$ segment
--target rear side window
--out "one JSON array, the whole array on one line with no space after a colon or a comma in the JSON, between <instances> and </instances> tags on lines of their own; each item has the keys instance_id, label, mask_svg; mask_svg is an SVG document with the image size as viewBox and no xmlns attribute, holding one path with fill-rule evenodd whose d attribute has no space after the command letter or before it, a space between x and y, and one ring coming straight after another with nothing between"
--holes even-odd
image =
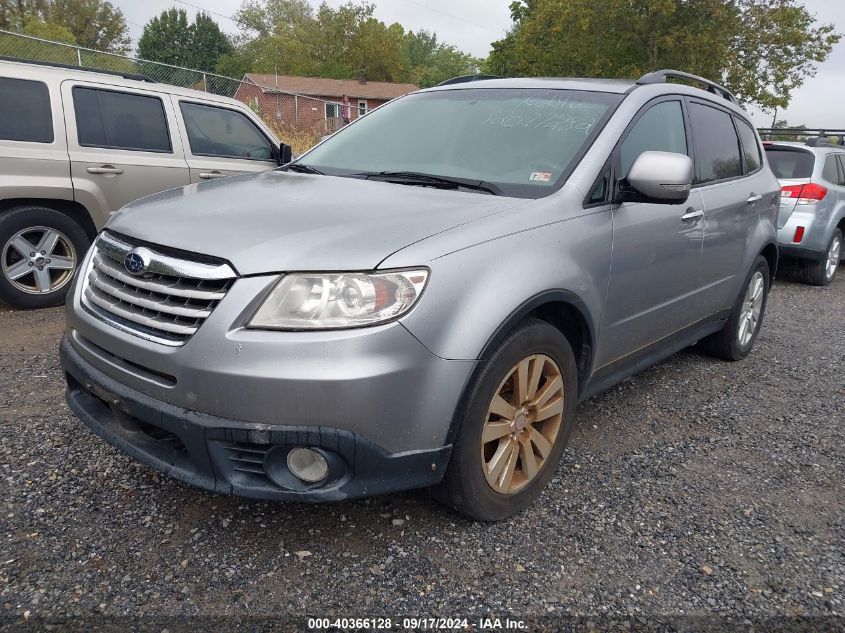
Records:
<instances>
[{"instance_id":1,"label":"rear side window","mask_svg":"<svg viewBox=\"0 0 845 633\"><path fill-rule=\"evenodd\" d=\"M54 137L49 91L45 83L35 81L0 77L0 139L18 141L44 143L53 143Z\"/></svg>"},{"instance_id":2,"label":"rear side window","mask_svg":"<svg viewBox=\"0 0 845 633\"><path fill-rule=\"evenodd\" d=\"M751 126L744 121L740 119L735 118L736 126L742 145L746 168L746 173L751 173L757 171L760 167L762 163L762 156L756 133Z\"/></svg>"},{"instance_id":3,"label":"rear side window","mask_svg":"<svg viewBox=\"0 0 845 633\"><path fill-rule=\"evenodd\" d=\"M718 109L693 102L690 106L690 117L695 149L696 178L695 183L700 184L732 178L742 175L742 167L738 137L730 114Z\"/></svg>"},{"instance_id":4,"label":"rear side window","mask_svg":"<svg viewBox=\"0 0 845 633\"><path fill-rule=\"evenodd\" d=\"M845 185L845 155L839 154L837 156L840 166L840 180L839 185Z\"/></svg>"},{"instance_id":5,"label":"rear side window","mask_svg":"<svg viewBox=\"0 0 845 633\"><path fill-rule=\"evenodd\" d=\"M828 155L825 160L822 177L830 183L835 184L839 184L839 173L838 162L835 155Z\"/></svg>"},{"instance_id":6,"label":"rear side window","mask_svg":"<svg viewBox=\"0 0 845 633\"><path fill-rule=\"evenodd\" d=\"M233 110L191 103L181 103L180 107L184 119L192 154L197 155L264 160L272 160L273 150L268 140L252 121L243 114Z\"/></svg>"},{"instance_id":7,"label":"rear side window","mask_svg":"<svg viewBox=\"0 0 845 633\"><path fill-rule=\"evenodd\" d=\"M88 88L76 87L73 91L73 96L78 137L78 141L81 146L156 152L171 152L172 148L163 104L160 98L149 96Z\"/></svg>"},{"instance_id":8,"label":"rear side window","mask_svg":"<svg viewBox=\"0 0 845 633\"><path fill-rule=\"evenodd\" d=\"M625 178L634 162L640 154L646 151L662 151L687 154L687 142L682 107L680 101L666 101L654 105L641 116L631 128L621 146L620 159L620 177Z\"/></svg>"},{"instance_id":9,"label":"rear side window","mask_svg":"<svg viewBox=\"0 0 845 633\"><path fill-rule=\"evenodd\" d=\"M814 156L811 152L795 149L788 149L773 147L766 148L766 154L770 165L777 178L782 179L809 179L812 175L814 164Z\"/></svg>"}]
</instances>

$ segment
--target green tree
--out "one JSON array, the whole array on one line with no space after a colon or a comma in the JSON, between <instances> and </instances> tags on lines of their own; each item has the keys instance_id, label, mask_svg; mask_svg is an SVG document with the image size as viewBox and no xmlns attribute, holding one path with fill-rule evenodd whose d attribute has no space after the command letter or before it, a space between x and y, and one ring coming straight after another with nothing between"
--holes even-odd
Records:
<instances>
[{"instance_id":1,"label":"green tree","mask_svg":"<svg viewBox=\"0 0 845 633\"><path fill-rule=\"evenodd\" d=\"M387 25L374 17L374 5L367 2L348 2L334 9L324 2L316 9L306 0L246 0L235 17L244 30L236 40L236 50L221 57L217 67L217 73L240 77L246 72L272 73L352 79L362 76L373 81L412 82L424 86L432 85L450 77L478 72L480 61L452 46L439 42L435 34L424 30L406 32L400 24Z\"/></svg>"},{"instance_id":2,"label":"green tree","mask_svg":"<svg viewBox=\"0 0 845 633\"><path fill-rule=\"evenodd\" d=\"M436 34L425 30L421 30L417 32L409 31L404 37L404 53L409 71L409 80L423 87L428 87L453 77L478 73L480 60L459 50L453 46L439 42Z\"/></svg>"},{"instance_id":3,"label":"green tree","mask_svg":"<svg viewBox=\"0 0 845 633\"><path fill-rule=\"evenodd\" d=\"M206 13L198 13L191 27L191 32L190 36L192 57L189 61L189 67L208 72L214 70L221 57L233 52L234 48L231 41L220 29L217 23Z\"/></svg>"},{"instance_id":4,"label":"green tree","mask_svg":"<svg viewBox=\"0 0 845 633\"><path fill-rule=\"evenodd\" d=\"M131 43L128 27L121 11L106 0L52 0L48 3L47 13L43 16L47 21L64 26L73 33L79 45L97 50L118 53L127 53Z\"/></svg>"},{"instance_id":5,"label":"green tree","mask_svg":"<svg viewBox=\"0 0 845 633\"><path fill-rule=\"evenodd\" d=\"M77 43L75 36L71 31L62 25L46 22L37 16L32 16L27 21L22 31L26 35L52 41L73 44Z\"/></svg>"},{"instance_id":6,"label":"green tree","mask_svg":"<svg viewBox=\"0 0 845 633\"><path fill-rule=\"evenodd\" d=\"M171 8L162 12L159 16L153 17L144 27L143 32L138 42L138 55L141 59L180 66L186 66L191 54L190 50L191 40L191 30L186 11L182 9Z\"/></svg>"},{"instance_id":7,"label":"green tree","mask_svg":"<svg viewBox=\"0 0 845 633\"><path fill-rule=\"evenodd\" d=\"M0 28L13 31L24 32L31 19L36 18L46 24L60 26L73 35L77 44L84 47L116 53L125 53L129 50L130 42L127 24L121 11L105 0L0 0ZM42 27L36 26L36 30L44 32ZM62 35L59 31L52 30L53 34Z\"/></svg>"},{"instance_id":8,"label":"green tree","mask_svg":"<svg viewBox=\"0 0 845 633\"><path fill-rule=\"evenodd\" d=\"M33 40L24 40L14 35L0 33L0 55L5 56L70 64L78 64L76 49L47 42L41 42ZM73 34L67 29L61 26L43 21L40 17L30 15L22 26L16 23L13 30L37 38L70 44L75 44L76 40Z\"/></svg>"},{"instance_id":9,"label":"green tree","mask_svg":"<svg viewBox=\"0 0 845 633\"><path fill-rule=\"evenodd\" d=\"M212 71L222 56L230 53L234 50L232 44L216 23L207 14L198 13L193 23L189 23L185 9L170 8L150 20L145 26L138 44L138 56L144 60L153 61L205 71Z\"/></svg>"},{"instance_id":10,"label":"green tree","mask_svg":"<svg viewBox=\"0 0 845 633\"><path fill-rule=\"evenodd\" d=\"M217 72L228 76L239 77L247 72L301 75L312 75L316 65L313 52L318 36L318 27L314 10L307 0L246 0L234 17L244 30L236 39L236 51L223 56L217 66Z\"/></svg>"},{"instance_id":11,"label":"green tree","mask_svg":"<svg viewBox=\"0 0 845 633\"><path fill-rule=\"evenodd\" d=\"M840 37L829 24L820 24L798 0L638 0L520 0L511 4L513 26L505 38L493 43L493 49L485 64L485 70L499 75L635 77L655 69L666 67L688 71L723 83L742 100L769 109L788 106L791 92L815 73L816 64L825 60Z\"/></svg>"}]
</instances>

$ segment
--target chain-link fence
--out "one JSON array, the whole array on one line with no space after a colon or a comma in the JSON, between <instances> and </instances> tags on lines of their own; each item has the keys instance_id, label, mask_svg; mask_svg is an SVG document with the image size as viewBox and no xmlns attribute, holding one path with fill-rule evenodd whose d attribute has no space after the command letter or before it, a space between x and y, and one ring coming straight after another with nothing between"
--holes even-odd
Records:
<instances>
[{"instance_id":1,"label":"chain-link fence","mask_svg":"<svg viewBox=\"0 0 845 633\"><path fill-rule=\"evenodd\" d=\"M346 119L353 118L366 111L366 103L345 106L340 102L280 89L274 82L245 81L207 72L100 51L11 32L0 29L0 57L47 62L123 73L127 75L142 75L156 82L203 91L241 100L260 115L281 140L292 145L295 153L301 153L315 144L319 138L343 125Z\"/></svg>"}]
</instances>

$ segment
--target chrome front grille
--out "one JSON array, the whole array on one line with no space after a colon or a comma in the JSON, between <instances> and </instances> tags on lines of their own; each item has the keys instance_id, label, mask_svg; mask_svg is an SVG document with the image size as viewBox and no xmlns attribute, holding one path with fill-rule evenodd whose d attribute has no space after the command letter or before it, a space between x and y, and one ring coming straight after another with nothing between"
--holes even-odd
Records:
<instances>
[{"instance_id":1,"label":"chrome front grille","mask_svg":"<svg viewBox=\"0 0 845 633\"><path fill-rule=\"evenodd\" d=\"M82 302L89 312L120 329L167 345L181 345L194 334L226 294L236 275L233 269L225 262L215 263L186 259L167 254L166 249L132 243L124 238L103 232L97 240L83 281ZM128 253L143 253L146 263L145 270L139 274L131 274L123 264Z\"/></svg>"}]
</instances>

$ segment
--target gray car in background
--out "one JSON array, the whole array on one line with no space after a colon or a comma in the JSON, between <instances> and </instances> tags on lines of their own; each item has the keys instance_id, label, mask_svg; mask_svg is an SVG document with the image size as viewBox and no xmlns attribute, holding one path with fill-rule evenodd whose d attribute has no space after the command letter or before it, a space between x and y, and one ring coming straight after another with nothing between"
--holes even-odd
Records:
<instances>
[{"instance_id":1,"label":"gray car in background","mask_svg":"<svg viewBox=\"0 0 845 633\"><path fill-rule=\"evenodd\" d=\"M845 230L845 146L824 144L823 139L815 138L807 143L789 142L765 142L764 146L770 164L782 187L778 227L780 255L800 260L805 282L821 286L832 283L842 258L845 254L842 247Z\"/></svg>"},{"instance_id":2,"label":"gray car in background","mask_svg":"<svg viewBox=\"0 0 845 633\"><path fill-rule=\"evenodd\" d=\"M496 79L444 85L402 97L357 120L280 170L175 189L132 203L112 217L91 248L67 300L67 334L60 347L71 409L97 434L143 462L184 481L218 492L276 500L335 500L428 486L447 504L478 520L501 519L527 506L551 479L571 433L576 403L695 342L724 359L739 360L752 351L777 263L776 220L780 189L747 116L726 90L703 79L663 70L634 80ZM680 76L706 89L666 81Z\"/></svg>"}]
</instances>

